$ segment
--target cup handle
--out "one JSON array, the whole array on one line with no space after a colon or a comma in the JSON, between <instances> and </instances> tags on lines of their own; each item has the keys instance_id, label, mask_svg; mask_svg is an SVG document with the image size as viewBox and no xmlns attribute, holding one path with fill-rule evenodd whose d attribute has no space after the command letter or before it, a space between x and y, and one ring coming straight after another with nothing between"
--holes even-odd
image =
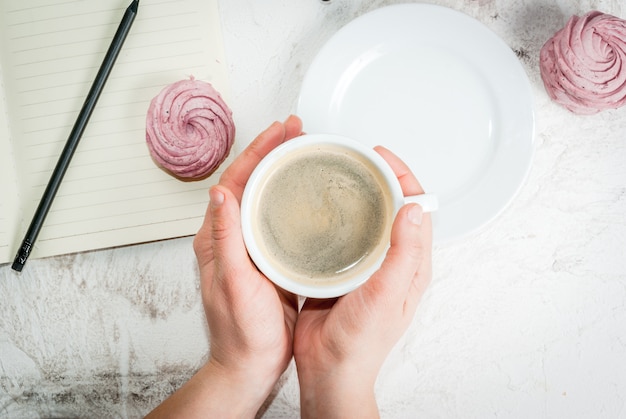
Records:
<instances>
[{"instance_id":1,"label":"cup handle","mask_svg":"<svg viewBox=\"0 0 626 419\"><path fill-rule=\"evenodd\" d=\"M436 195L431 193L424 194L408 196L404 197L405 204L411 203L415 203L419 204L422 208L424 213L433 212L437 210L439 206L438 199Z\"/></svg>"}]
</instances>

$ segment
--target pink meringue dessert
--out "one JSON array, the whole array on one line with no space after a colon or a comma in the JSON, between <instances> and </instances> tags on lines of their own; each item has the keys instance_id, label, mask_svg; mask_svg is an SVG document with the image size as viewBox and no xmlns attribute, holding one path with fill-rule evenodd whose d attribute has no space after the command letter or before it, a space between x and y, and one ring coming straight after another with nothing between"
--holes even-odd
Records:
<instances>
[{"instance_id":1,"label":"pink meringue dessert","mask_svg":"<svg viewBox=\"0 0 626 419\"><path fill-rule=\"evenodd\" d=\"M572 16L564 28L560 30L543 45L540 54L540 69L545 88L551 99L577 114L592 114L608 109L618 108L626 104L626 20L597 11L592 11L581 17Z\"/></svg>"},{"instance_id":2,"label":"pink meringue dessert","mask_svg":"<svg viewBox=\"0 0 626 419\"><path fill-rule=\"evenodd\" d=\"M235 136L235 127L232 117L232 112L219 93L210 83L198 80L192 77L188 80L182 80L165 87L151 102L147 113L146 124L146 140L153 160L160 166L178 178L190 180L205 178L214 172L227 157L233 144Z\"/></svg>"}]
</instances>

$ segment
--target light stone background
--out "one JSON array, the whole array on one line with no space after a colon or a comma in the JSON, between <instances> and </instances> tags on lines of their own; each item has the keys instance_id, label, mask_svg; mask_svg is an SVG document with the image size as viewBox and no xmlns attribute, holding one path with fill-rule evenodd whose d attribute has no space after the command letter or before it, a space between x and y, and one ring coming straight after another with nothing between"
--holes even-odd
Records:
<instances>
[{"instance_id":1,"label":"light stone background","mask_svg":"<svg viewBox=\"0 0 626 419\"><path fill-rule=\"evenodd\" d=\"M549 100L539 79L538 60L540 46L573 15L597 9L626 19L626 2L619 0L436 0L438 4L460 10L482 21L516 51L531 80L536 104L536 152L530 177L512 205L493 223L467 239L434 250L434 278L409 329L384 366L377 383L377 396L383 418L626 418L626 108L585 117L573 115ZM168 241L32 261L21 275L14 274L6 264L0 267L0 418L66 417L140 418L180 385L205 361L208 345L191 237ZM315 53L336 30L360 14L395 1L305 0L222 0L220 6L232 87L231 103L238 129L237 152L268 124L293 112L301 80ZM287 371L261 413L266 418L298 417L298 386L293 364Z\"/></svg>"}]
</instances>

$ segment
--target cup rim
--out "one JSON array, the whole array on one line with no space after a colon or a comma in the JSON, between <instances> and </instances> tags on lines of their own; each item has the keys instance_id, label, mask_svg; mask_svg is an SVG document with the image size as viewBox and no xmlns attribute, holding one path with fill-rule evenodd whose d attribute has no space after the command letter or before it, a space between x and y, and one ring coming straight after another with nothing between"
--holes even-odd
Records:
<instances>
[{"instance_id":1,"label":"cup rim","mask_svg":"<svg viewBox=\"0 0 626 419\"><path fill-rule=\"evenodd\" d=\"M379 269L386 254L386 250L382 252L373 264L364 271L354 277L337 283L313 285L300 282L287 278L269 263L259 248L252 229L253 193L269 168L281 157L296 150L317 145L330 145L343 147L360 154L372 162L380 172L391 193L393 210L391 221L394 220L398 210L404 203L403 193L398 180L390 166L374 149L348 137L332 134L304 134L298 137L288 140L274 149L264 157L254 169L245 186L241 204L241 223L244 242L250 257L260 271L272 282L285 290L304 297L317 298L332 298L344 295L365 283L373 273ZM388 242L385 249L389 247Z\"/></svg>"}]
</instances>

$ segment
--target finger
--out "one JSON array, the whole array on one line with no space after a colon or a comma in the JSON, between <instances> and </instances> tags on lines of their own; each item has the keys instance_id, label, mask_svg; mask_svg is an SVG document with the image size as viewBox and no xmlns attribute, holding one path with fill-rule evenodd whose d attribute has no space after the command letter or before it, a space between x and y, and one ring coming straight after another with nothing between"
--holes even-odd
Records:
<instances>
[{"instance_id":1,"label":"finger","mask_svg":"<svg viewBox=\"0 0 626 419\"><path fill-rule=\"evenodd\" d=\"M394 222L391 234L390 247L380 269L361 287L366 304L383 309L391 307L403 307L409 293L413 286L413 281L417 277L423 262L430 253L430 232L428 215L423 214L421 207L416 204L408 204L401 208Z\"/></svg>"},{"instance_id":2,"label":"finger","mask_svg":"<svg viewBox=\"0 0 626 419\"><path fill-rule=\"evenodd\" d=\"M244 272L249 272L251 264L242 237L238 202L233 193L222 185L216 185L210 189L211 237L212 249L215 261L215 281L228 282L240 282L238 281L228 281L229 277L239 279L244 276Z\"/></svg>"},{"instance_id":3,"label":"finger","mask_svg":"<svg viewBox=\"0 0 626 419\"><path fill-rule=\"evenodd\" d=\"M430 214L423 214L421 229L423 234L422 236L426 244L424 247L425 253L424 259L425 263L421 264L419 270L414 277L408 292L406 302L406 308L415 308L428 285L432 277L432 226ZM381 146L375 147L375 149L388 163L398 178L405 196L420 194L424 193L424 190L406 163L391 151Z\"/></svg>"},{"instance_id":4,"label":"finger","mask_svg":"<svg viewBox=\"0 0 626 419\"><path fill-rule=\"evenodd\" d=\"M241 199L245 185L254 169L262 159L272 150L285 141L286 133L286 129L285 125L279 122L275 122L255 138L251 143L233 162L224 172L220 178L220 184L231 190L235 197L239 200Z\"/></svg>"},{"instance_id":5,"label":"finger","mask_svg":"<svg viewBox=\"0 0 626 419\"><path fill-rule=\"evenodd\" d=\"M303 134L302 129L302 122L299 117L294 115L290 115L284 123L285 127L285 139L288 140L299 136Z\"/></svg>"},{"instance_id":6,"label":"finger","mask_svg":"<svg viewBox=\"0 0 626 419\"><path fill-rule=\"evenodd\" d=\"M285 320L291 331L293 332L297 319L298 311L298 296L292 293L275 286L277 294L284 308Z\"/></svg>"},{"instance_id":7,"label":"finger","mask_svg":"<svg viewBox=\"0 0 626 419\"><path fill-rule=\"evenodd\" d=\"M405 301L404 310L404 314L412 317L416 309L418 304L431 281L432 277L432 264L431 259L432 257L429 251L427 256L425 256L424 261L420 266L418 271L412 281Z\"/></svg>"},{"instance_id":8,"label":"finger","mask_svg":"<svg viewBox=\"0 0 626 419\"><path fill-rule=\"evenodd\" d=\"M424 190L406 163L403 161L391 151L381 146L378 146L374 148L390 166L394 172L400 183L405 196L423 194Z\"/></svg>"},{"instance_id":9,"label":"finger","mask_svg":"<svg viewBox=\"0 0 626 419\"><path fill-rule=\"evenodd\" d=\"M211 241L212 222L211 217L211 209L209 204L206 209L205 216L202 224L194 238L193 247L200 270L207 268L209 264L213 261L213 257Z\"/></svg>"}]
</instances>

